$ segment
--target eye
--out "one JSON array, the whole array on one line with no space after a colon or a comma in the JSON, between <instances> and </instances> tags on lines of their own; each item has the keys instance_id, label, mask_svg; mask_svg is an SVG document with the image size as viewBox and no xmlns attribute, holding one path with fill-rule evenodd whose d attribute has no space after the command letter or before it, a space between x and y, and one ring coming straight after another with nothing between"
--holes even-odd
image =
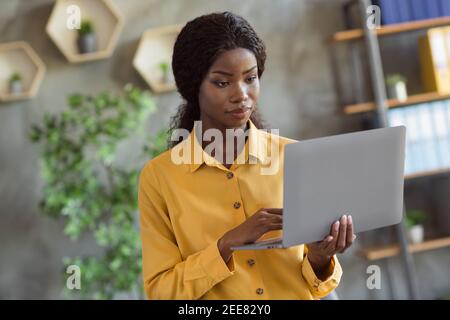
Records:
<instances>
[{"instance_id":1,"label":"eye","mask_svg":"<svg viewBox=\"0 0 450 320\"><path fill-rule=\"evenodd\" d=\"M256 74L255 76L253 76L247 79L247 81L251 83L252 82L254 82L257 78Z\"/></svg>"},{"instance_id":2,"label":"eye","mask_svg":"<svg viewBox=\"0 0 450 320\"><path fill-rule=\"evenodd\" d=\"M229 83L226 81L216 81L214 82L218 87L223 88Z\"/></svg>"}]
</instances>

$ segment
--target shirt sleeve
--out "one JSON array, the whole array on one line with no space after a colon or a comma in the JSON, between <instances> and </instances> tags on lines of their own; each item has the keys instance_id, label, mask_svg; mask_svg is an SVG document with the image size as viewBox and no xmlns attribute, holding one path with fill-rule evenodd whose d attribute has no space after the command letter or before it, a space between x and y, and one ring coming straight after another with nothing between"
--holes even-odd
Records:
<instances>
[{"instance_id":1,"label":"shirt sleeve","mask_svg":"<svg viewBox=\"0 0 450 320\"><path fill-rule=\"evenodd\" d=\"M226 264L221 256L218 248L217 239L202 250L191 255L183 260L173 230L165 201L161 194L159 184L150 163L143 168L140 177L138 199L140 218L140 228L142 244L142 257L144 288L148 299L198 299L218 283L234 274L234 260L233 256Z\"/></svg>"},{"instance_id":2,"label":"shirt sleeve","mask_svg":"<svg viewBox=\"0 0 450 320\"><path fill-rule=\"evenodd\" d=\"M304 259L302 264L301 269L302 274L308 285L310 291L313 296L317 298L322 298L326 296L334 290L338 285L342 276L342 270L336 255L332 257L328 272L330 275L326 280L320 280L315 273L311 265L307 255L308 250L306 244L304 247Z\"/></svg>"}]
</instances>

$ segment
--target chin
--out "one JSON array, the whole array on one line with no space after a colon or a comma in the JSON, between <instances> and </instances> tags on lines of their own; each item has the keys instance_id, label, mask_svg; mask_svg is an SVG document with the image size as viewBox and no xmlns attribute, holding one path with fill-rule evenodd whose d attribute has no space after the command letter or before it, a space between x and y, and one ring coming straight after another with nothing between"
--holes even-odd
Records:
<instances>
[{"instance_id":1,"label":"chin","mask_svg":"<svg viewBox=\"0 0 450 320\"><path fill-rule=\"evenodd\" d=\"M229 122L230 125L227 127L234 128L239 128L241 127L248 122L249 118L246 118L242 119L234 119Z\"/></svg>"}]
</instances>

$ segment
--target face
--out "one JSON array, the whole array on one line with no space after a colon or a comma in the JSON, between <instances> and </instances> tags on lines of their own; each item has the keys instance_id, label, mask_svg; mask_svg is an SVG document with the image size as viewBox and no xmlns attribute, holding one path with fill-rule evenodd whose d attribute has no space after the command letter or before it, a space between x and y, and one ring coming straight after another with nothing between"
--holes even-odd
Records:
<instances>
[{"instance_id":1,"label":"face","mask_svg":"<svg viewBox=\"0 0 450 320\"><path fill-rule=\"evenodd\" d=\"M210 68L201 84L199 92L200 119L204 128L215 128L222 130L229 128L243 128L249 119L256 106L256 103L259 96L259 84L257 62L253 53L247 49L237 48L220 54Z\"/></svg>"}]
</instances>

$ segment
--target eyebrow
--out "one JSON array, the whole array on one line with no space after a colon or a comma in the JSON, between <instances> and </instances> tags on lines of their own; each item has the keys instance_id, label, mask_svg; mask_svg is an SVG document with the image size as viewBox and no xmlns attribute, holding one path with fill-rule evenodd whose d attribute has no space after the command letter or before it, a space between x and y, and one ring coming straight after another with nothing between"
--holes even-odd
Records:
<instances>
[{"instance_id":1,"label":"eyebrow","mask_svg":"<svg viewBox=\"0 0 450 320\"><path fill-rule=\"evenodd\" d=\"M233 74L223 71L219 70L215 70L217 71L213 71L210 73L215 73L222 74L230 76L233 76ZM256 65L251 68L247 70L242 73L243 75L250 72L251 71L257 67Z\"/></svg>"}]
</instances>

